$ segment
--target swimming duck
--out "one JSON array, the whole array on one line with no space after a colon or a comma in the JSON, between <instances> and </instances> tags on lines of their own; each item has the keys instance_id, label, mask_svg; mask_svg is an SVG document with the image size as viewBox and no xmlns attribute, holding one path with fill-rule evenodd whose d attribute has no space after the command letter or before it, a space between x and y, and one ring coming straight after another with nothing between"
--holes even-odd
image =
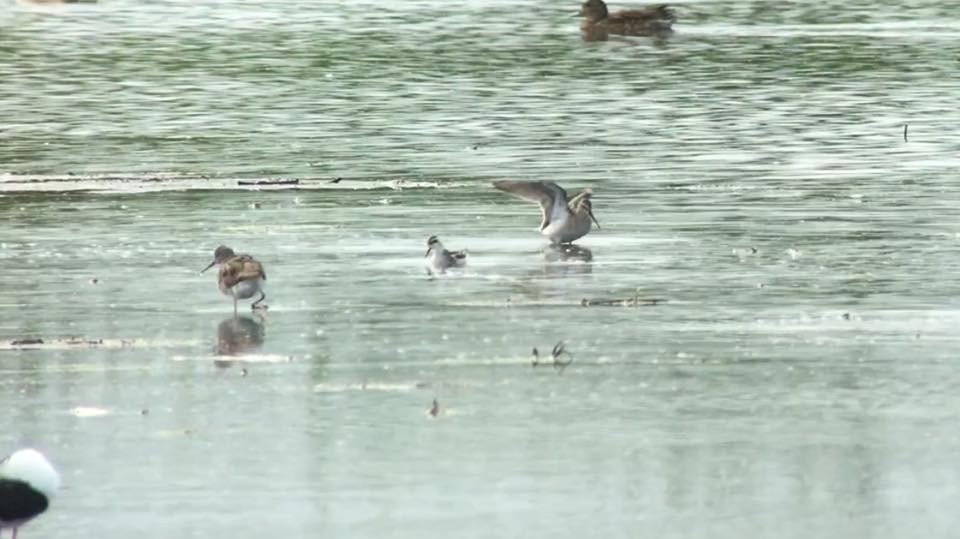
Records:
<instances>
[{"instance_id":1,"label":"swimming duck","mask_svg":"<svg viewBox=\"0 0 960 539\"><path fill-rule=\"evenodd\" d=\"M671 26L676 20L675 12L666 5L649 6L632 10L623 10L610 14L604 0L586 0L578 14L585 19L581 24L581 30L585 41L601 41L606 40L609 34L640 36L665 37L673 33Z\"/></svg>"}]
</instances>

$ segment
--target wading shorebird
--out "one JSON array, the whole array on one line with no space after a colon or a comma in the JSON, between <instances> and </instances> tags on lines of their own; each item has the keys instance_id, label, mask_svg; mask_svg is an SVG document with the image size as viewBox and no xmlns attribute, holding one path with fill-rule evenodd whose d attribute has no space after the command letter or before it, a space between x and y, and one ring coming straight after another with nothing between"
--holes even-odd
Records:
<instances>
[{"instance_id":1,"label":"wading shorebird","mask_svg":"<svg viewBox=\"0 0 960 539\"><path fill-rule=\"evenodd\" d=\"M45 511L48 507L53 496L59 488L60 480L58 473L41 453L33 449L20 449L0 461L0 532L6 528L12 528L12 538L16 539L18 528Z\"/></svg>"},{"instance_id":2,"label":"wading shorebird","mask_svg":"<svg viewBox=\"0 0 960 539\"><path fill-rule=\"evenodd\" d=\"M467 254L466 250L452 252L444 248L443 244L439 241L438 237L434 235L429 238L427 242L428 248L425 255L428 273L435 274L443 274L447 269L454 268L460 268L465 266Z\"/></svg>"},{"instance_id":3,"label":"wading shorebird","mask_svg":"<svg viewBox=\"0 0 960 539\"><path fill-rule=\"evenodd\" d=\"M266 276L262 265L251 256L244 254L237 255L231 248L221 245L215 250L213 261L201 271L201 274L215 265L219 265L218 283L220 291L224 294L234 298L234 315L237 315L237 303L239 299L248 299L259 293L261 297L251 305L251 309L266 309L267 305L261 305L266 296L263 290L265 286Z\"/></svg>"},{"instance_id":4,"label":"wading shorebird","mask_svg":"<svg viewBox=\"0 0 960 539\"><path fill-rule=\"evenodd\" d=\"M593 215L591 201L592 191L589 187L568 201L567 193L554 182L501 180L493 183L496 188L528 201L537 202L542 210L541 234L547 237L554 244L565 244L570 243L586 235L591 230L591 220L600 229L599 223Z\"/></svg>"},{"instance_id":5,"label":"wading shorebird","mask_svg":"<svg viewBox=\"0 0 960 539\"><path fill-rule=\"evenodd\" d=\"M607 39L608 34L613 34L635 36L652 36L662 38L666 37L673 33L672 26L676 19L675 12L666 5L649 6L632 10L623 10L610 14L604 0L588 0L583 3L578 15L586 19L580 24L584 39L588 41L601 41Z\"/></svg>"}]
</instances>

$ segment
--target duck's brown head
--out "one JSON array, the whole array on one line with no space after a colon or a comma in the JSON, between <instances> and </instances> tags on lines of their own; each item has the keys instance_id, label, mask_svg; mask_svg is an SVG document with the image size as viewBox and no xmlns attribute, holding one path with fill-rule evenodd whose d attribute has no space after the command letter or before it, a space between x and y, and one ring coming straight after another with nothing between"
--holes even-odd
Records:
<instances>
[{"instance_id":1,"label":"duck's brown head","mask_svg":"<svg viewBox=\"0 0 960 539\"><path fill-rule=\"evenodd\" d=\"M589 21L596 22L604 19L608 17L608 10L604 0L587 0L582 5L578 15L585 18Z\"/></svg>"}]
</instances>

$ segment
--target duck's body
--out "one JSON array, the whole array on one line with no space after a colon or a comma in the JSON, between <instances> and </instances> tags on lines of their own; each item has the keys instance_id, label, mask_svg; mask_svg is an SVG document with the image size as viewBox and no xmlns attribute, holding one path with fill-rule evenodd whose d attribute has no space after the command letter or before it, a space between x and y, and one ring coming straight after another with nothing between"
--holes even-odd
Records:
<instances>
[{"instance_id":1,"label":"duck's body","mask_svg":"<svg viewBox=\"0 0 960 539\"><path fill-rule=\"evenodd\" d=\"M623 10L610 14L603 0L588 0L583 4L579 14L585 19L581 24L581 30L585 39L589 41L606 40L609 34L637 36L651 36L663 38L673 33L672 26L676 19L675 12L666 5L650 6L633 10Z\"/></svg>"},{"instance_id":2,"label":"duck's body","mask_svg":"<svg viewBox=\"0 0 960 539\"><path fill-rule=\"evenodd\" d=\"M593 223L600 227L592 213L592 189L586 189L568 201L567 192L554 182L502 180L493 183L496 188L528 201L537 202L542 210L541 234L548 238L553 244L568 244L584 236L590 232Z\"/></svg>"},{"instance_id":3,"label":"duck's body","mask_svg":"<svg viewBox=\"0 0 960 539\"><path fill-rule=\"evenodd\" d=\"M251 309L266 308L260 305L266 297L265 293L266 275L262 265L250 255L243 254L237 255L231 248L224 246L220 246L215 250L214 259L202 272L215 265L219 265L218 280L218 287L222 293L234 299L234 313L236 314L238 300L251 298L260 293L259 299L252 304Z\"/></svg>"},{"instance_id":4,"label":"duck's body","mask_svg":"<svg viewBox=\"0 0 960 539\"><path fill-rule=\"evenodd\" d=\"M60 486L60 478L56 471L41 453L32 449L21 449L4 458L0 463L0 531L6 528L13 528L13 539L15 539L19 527L46 511L53 496Z\"/></svg>"},{"instance_id":5,"label":"duck's body","mask_svg":"<svg viewBox=\"0 0 960 539\"><path fill-rule=\"evenodd\" d=\"M465 250L457 251L450 251L446 249L436 236L431 236L428 240L428 248L425 255L428 272L435 274L441 274L445 273L447 269L465 267L467 254Z\"/></svg>"}]
</instances>

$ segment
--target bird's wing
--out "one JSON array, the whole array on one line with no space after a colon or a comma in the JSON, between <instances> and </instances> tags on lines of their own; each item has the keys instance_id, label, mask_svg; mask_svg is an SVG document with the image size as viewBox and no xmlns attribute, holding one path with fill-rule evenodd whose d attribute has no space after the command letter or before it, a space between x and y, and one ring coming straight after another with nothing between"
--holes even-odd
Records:
<instances>
[{"instance_id":1,"label":"bird's wing","mask_svg":"<svg viewBox=\"0 0 960 539\"><path fill-rule=\"evenodd\" d=\"M243 281L261 278L266 279L265 273L261 264L248 255L240 255L227 260L222 266L220 270L221 279L225 287L230 288Z\"/></svg>"},{"instance_id":2,"label":"bird's wing","mask_svg":"<svg viewBox=\"0 0 960 539\"><path fill-rule=\"evenodd\" d=\"M503 180L492 183L495 188L509 193L522 199L538 203L542 212L541 230L545 228L550 224L552 215L556 212L567 207L567 194L560 186L553 182L535 181Z\"/></svg>"},{"instance_id":3,"label":"bird's wing","mask_svg":"<svg viewBox=\"0 0 960 539\"><path fill-rule=\"evenodd\" d=\"M586 189L572 198L568 203L571 208L575 209L581 204L584 199L589 200L593 193L591 188L586 188Z\"/></svg>"},{"instance_id":4,"label":"bird's wing","mask_svg":"<svg viewBox=\"0 0 960 539\"><path fill-rule=\"evenodd\" d=\"M624 10L618 11L610 15L610 18L624 20L628 19L653 21L655 20L673 23L676 19L676 15L674 11L666 5L656 5L643 8L631 10Z\"/></svg>"},{"instance_id":5,"label":"bird's wing","mask_svg":"<svg viewBox=\"0 0 960 539\"><path fill-rule=\"evenodd\" d=\"M451 261L455 263L459 263L465 260L467 256L467 250L453 251L449 251L445 250L444 253Z\"/></svg>"}]
</instances>

